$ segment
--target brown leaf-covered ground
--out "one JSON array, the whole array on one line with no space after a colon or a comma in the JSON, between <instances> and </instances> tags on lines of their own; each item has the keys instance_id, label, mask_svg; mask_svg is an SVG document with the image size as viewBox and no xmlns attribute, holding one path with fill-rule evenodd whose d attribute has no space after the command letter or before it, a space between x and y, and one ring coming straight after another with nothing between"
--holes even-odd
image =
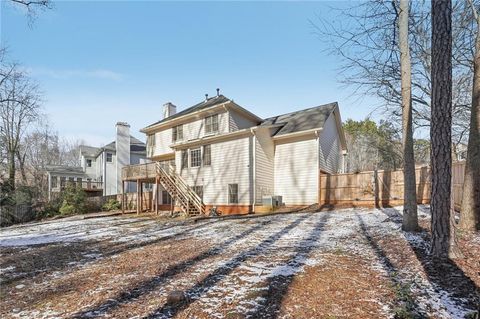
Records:
<instances>
[{"instance_id":1,"label":"brown leaf-covered ground","mask_svg":"<svg viewBox=\"0 0 480 319\"><path fill-rule=\"evenodd\" d=\"M404 318L420 317L441 318L463 318L473 313L478 305L478 288L480 284L480 236L461 234L458 241L465 258L446 264L431 261L428 255L429 243L429 207L421 207L420 221L424 231L413 234L401 232L401 208L376 210L355 209L313 213L301 213L218 220L185 221L139 217L114 216L92 219L73 218L29 224L2 229L0 236L1 259L0 317L5 318L88 318L95 317L128 318ZM173 292L182 297L176 302L166 300Z\"/></svg>"}]
</instances>

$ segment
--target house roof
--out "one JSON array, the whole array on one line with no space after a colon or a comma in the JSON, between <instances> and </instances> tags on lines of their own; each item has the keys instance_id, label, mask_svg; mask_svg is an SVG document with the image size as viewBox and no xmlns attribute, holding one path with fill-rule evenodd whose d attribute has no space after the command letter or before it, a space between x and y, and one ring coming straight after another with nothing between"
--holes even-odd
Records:
<instances>
[{"instance_id":1,"label":"house roof","mask_svg":"<svg viewBox=\"0 0 480 319\"><path fill-rule=\"evenodd\" d=\"M68 174L78 176L85 176L85 174L82 167L76 166L55 165L47 165L46 167L46 171L48 172L60 174Z\"/></svg>"},{"instance_id":2,"label":"house roof","mask_svg":"<svg viewBox=\"0 0 480 319\"><path fill-rule=\"evenodd\" d=\"M81 154L81 155L91 157L95 157L95 156L100 150L100 148L85 145L81 145L79 146Z\"/></svg>"},{"instance_id":3,"label":"house roof","mask_svg":"<svg viewBox=\"0 0 480 319\"><path fill-rule=\"evenodd\" d=\"M156 125L188 114L214 106L220 104L230 101L230 99L229 99L223 95L217 95L219 96L212 97L185 109L166 118L149 125L143 129L143 130L147 129Z\"/></svg>"},{"instance_id":4,"label":"house roof","mask_svg":"<svg viewBox=\"0 0 480 319\"><path fill-rule=\"evenodd\" d=\"M133 152L146 152L146 144L136 138L132 136L130 136L130 151ZM116 151L116 142L114 141L97 150L99 151L97 152L101 152L102 149L114 151Z\"/></svg>"},{"instance_id":5,"label":"house roof","mask_svg":"<svg viewBox=\"0 0 480 319\"><path fill-rule=\"evenodd\" d=\"M318 128L322 128L325 122L334 109L338 107L337 101L332 103L326 104L310 108L289 113L268 118L263 120L260 126L280 125L278 131L273 135L277 136L313 129Z\"/></svg>"}]
</instances>

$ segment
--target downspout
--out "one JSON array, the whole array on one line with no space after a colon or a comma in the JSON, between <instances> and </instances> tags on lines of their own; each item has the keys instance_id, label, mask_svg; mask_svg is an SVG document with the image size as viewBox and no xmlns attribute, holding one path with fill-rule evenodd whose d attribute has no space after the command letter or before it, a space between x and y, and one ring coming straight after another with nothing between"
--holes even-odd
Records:
<instances>
[{"instance_id":1,"label":"downspout","mask_svg":"<svg viewBox=\"0 0 480 319\"><path fill-rule=\"evenodd\" d=\"M251 129L253 143L252 156L252 164L253 174L252 172L253 180L253 191L252 208L252 212L255 213L256 195L256 138L255 129Z\"/></svg>"},{"instance_id":2,"label":"downspout","mask_svg":"<svg viewBox=\"0 0 480 319\"><path fill-rule=\"evenodd\" d=\"M321 195L321 187L321 178L320 159L320 130L317 130L314 132L316 137L317 143L317 171L318 169L317 176L317 201L318 205L320 205Z\"/></svg>"},{"instance_id":3,"label":"downspout","mask_svg":"<svg viewBox=\"0 0 480 319\"><path fill-rule=\"evenodd\" d=\"M103 183L103 191L105 197L107 194L107 186L106 169L106 157L105 150L104 148L102 152L103 170L103 175L102 179Z\"/></svg>"},{"instance_id":4,"label":"downspout","mask_svg":"<svg viewBox=\"0 0 480 319\"><path fill-rule=\"evenodd\" d=\"M51 199L51 176L50 172L47 173L48 179L48 200L50 203Z\"/></svg>"}]
</instances>

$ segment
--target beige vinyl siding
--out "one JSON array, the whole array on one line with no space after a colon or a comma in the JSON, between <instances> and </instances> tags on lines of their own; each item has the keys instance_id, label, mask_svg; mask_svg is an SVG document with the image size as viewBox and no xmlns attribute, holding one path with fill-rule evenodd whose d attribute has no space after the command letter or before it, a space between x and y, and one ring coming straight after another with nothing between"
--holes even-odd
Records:
<instances>
[{"instance_id":1,"label":"beige vinyl siding","mask_svg":"<svg viewBox=\"0 0 480 319\"><path fill-rule=\"evenodd\" d=\"M229 126L229 130L230 132L234 132L243 129L255 126L259 123L256 123L256 122L246 118L237 112L233 111L229 111L228 114Z\"/></svg>"},{"instance_id":2,"label":"beige vinyl siding","mask_svg":"<svg viewBox=\"0 0 480 319\"><path fill-rule=\"evenodd\" d=\"M283 196L283 202L287 205L308 205L318 202L318 139L313 138L306 140L276 143L275 148L275 160L274 177L275 187L274 191L275 195Z\"/></svg>"},{"instance_id":3,"label":"beige vinyl siding","mask_svg":"<svg viewBox=\"0 0 480 319\"><path fill-rule=\"evenodd\" d=\"M203 193L204 203L216 205L228 205L228 184L238 184L239 200L239 205L247 205L251 204L251 181L252 175L250 172L250 154L251 150L250 145L251 141L251 137L244 137L238 139L211 144L211 165L207 166L193 167L181 169L181 151L176 151L176 164L177 170L190 186L203 186Z\"/></svg>"},{"instance_id":4,"label":"beige vinyl siding","mask_svg":"<svg viewBox=\"0 0 480 319\"><path fill-rule=\"evenodd\" d=\"M174 151L169 147L172 143L172 128L169 128L162 131L155 133L155 142L153 156L157 156L165 154L171 153ZM151 154L148 149L146 154Z\"/></svg>"},{"instance_id":5,"label":"beige vinyl siding","mask_svg":"<svg viewBox=\"0 0 480 319\"><path fill-rule=\"evenodd\" d=\"M323 129L320 133L319 148L319 159L320 169L325 172L333 174L338 173L341 166L341 155L342 157L341 144L339 138L339 134L338 129L336 123L334 114L332 113L326 121Z\"/></svg>"},{"instance_id":6,"label":"beige vinyl siding","mask_svg":"<svg viewBox=\"0 0 480 319\"><path fill-rule=\"evenodd\" d=\"M255 138L255 204L260 205L262 202L262 196L274 195L274 145L271 136L270 129L261 128L256 131Z\"/></svg>"}]
</instances>

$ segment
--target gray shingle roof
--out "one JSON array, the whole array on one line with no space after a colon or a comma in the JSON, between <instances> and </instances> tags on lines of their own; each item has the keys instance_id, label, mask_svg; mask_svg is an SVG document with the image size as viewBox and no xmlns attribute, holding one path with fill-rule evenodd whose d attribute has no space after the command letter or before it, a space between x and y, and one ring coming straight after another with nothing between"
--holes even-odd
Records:
<instances>
[{"instance_id":1,"label":"gray shingle roof","mask_svg":"<svg viewBox=\"0 0 480 319\"><path fill-rule=\"evenodd\" d=\"M80 151L82 155L90 157L95 157L95 156L100 150L100 148L84 145L80 145Z\"/></svg>"},{"instance_id":2,"label":"gray shingle roof","mask_svg":"<svg viewBox=\"0 0 480 319\"><path fill-rule=\"evenodd\" d=\"M322 128L325 122L329 116L338 105L339 104L336 102L331 103L289 113L268 118L263 121L260 126L272 125L277 124L282 125L274 135L276 136L313 129L318 128Z\"/></svg>"},{"instance_id":3,"label":"gray shingle roof","mask_svg":"<svg viewBox=\"0 0 480 319\"><path fill-rule=\"evenodd\" d=\"M132 136L130 136L130 151L133 152L146 152L146 144L136 138ZM114 141L102 147L106 150L116 151L116 142ZM101 151L101 149L98 150Z\"/></svg>"},{"instance_id":4,"label":"gray shingle roof","mask_svg":"<svg viewBox=\"0 0 480 319\"><path fill-rule=\"evenodd\" d=\"M221 95L209 98L205 101L203 101L192 106L166 118L156 122L144 128L145 129L147 129L153 126L184 115L191 113L214 106L220 104L227 102L229 99L222 95Z\"/></svg>"},{"instance_id":5,"label":"gray shingle roof","mask_svg":"<svg viewBox=\"0 0 480 319\"><path fill-rule=\"evenodd\" d=\"M46 166L46 171L53 173L62 174L68 174L78 176L85 176L85 174L82 167L73 166L55 165L50 165Z\"/></svg>"}]
</instances>

